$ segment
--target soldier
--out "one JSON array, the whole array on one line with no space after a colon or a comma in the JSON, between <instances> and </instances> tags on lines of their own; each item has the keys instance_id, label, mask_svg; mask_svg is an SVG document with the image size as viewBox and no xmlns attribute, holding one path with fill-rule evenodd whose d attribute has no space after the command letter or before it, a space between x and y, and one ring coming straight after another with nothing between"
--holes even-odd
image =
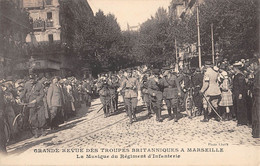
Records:
<instances>
[{"instance_id":1,"label":"soldier","mask_svg":"<svg viewBox=\"0 0 260 166\"><path fill-rule=\"evenodd\" d=\"M91 106L91 96L92 90L91 85L89 79L84 79L82 86L83 99L85 100L86 104L86 106L87 108Z\"/></svg>"},{"instance_id":2,"label":"soldier","mask_svg":"<svg viewBox=\"0 0 260 166\"><path fill-rule=\"evenodd\" d=\"M28 103L29 101L30 93L34 84L36 83L35 80L35 75L32 73L29 74L29 79L24 85L24 87L20 94L20 98L24 103ZM29 129L29 107L25 107L24 116L24 123L22 127L24 129Z\"/></svg>"},{"instance_id":3,"label":"soldier","mask_svg":"<svg viewBox=\"0 0 260 166\"><path fill-rule=\"evenodd\" d=\"M204 95L203 101L204 119L200 121L203 122L207 122L209 121L209 117L208 116L212 111L212 109L208 102L210 102L214 109L217 110L219 101L220 101L221 97L221 93L220 88L217 81L218 79L218 71L216 67L210 67L211 63L210 61L206 61L205 63L206 71L204 74L203 83L203 85L200 91L201 94ZM219 120L218 116L217 118L216 116L216 120Z\"/></svg>"},{"instance_id":4,"label":"soldier","mask_svg":"<svg viewBox=\"0 0 260 166\"><path fill-rule=\"evenodd\" d=\"M111 97L111 111L112 113L116 110L118 109L118 95L117 90L119 87L120 86L117 76L113 75L111 75L110 79L108 81L109 88Z\"/></svg>"},{"instance_id":5,"label":"soldier","mask_svg":"<svg viewBox=\"0 0 260 166\"><path fill-rule=\"evenodd\" d=\"M202 115L202 97L200 93L199 92L202 86L203 78L203 74L201 73L199 68L198 68L194 70L196 71L195 72L191 79L192 86L194 87L193 94L193 98L194 104L196 108L197 111L196 111L195 115L197 116Z\"/></svg>"},{"instance_id":6,"label":"soldier","mask_svg":"<svg viewBox=\"0 0 260 166\"><path fill-rule=\"evenodd\" d=\"M27 106L29 109L29 123L32 127L36 138L40 136L38 135L41 134L45 135L43 132L43 127L45 126L46 122L45 112L44 107L43 99L44 95L44 88L42 82L37 79L36 74L33 83L32 81L32 86L30 90L28 91L27 92L26 100L29 104ZM41 133L39 133L39 129L41 129Z\"/></svg>"},{"instance_id":7,"label":"soldier","mask_svg":"<svg viewBox=\"0 0 260 166\"><path fill-rule=\"evenodd\" d=\"M109 116L110 99L110 92L108 88L108 83L107 83L108 81L106 76L104 75L102 75L99 80L97 84L97 90L99 94L101 102L103 106L104 116L105 118Z\"/></svg>"},{"instance_id":8,"label":"soldier","mask_svg":"<svg viewBox=\"0 0 260 166\"><path fill-rule=\"evenodd\" d=\"M176 123L177 122L178 104L178 99L181 94L181 90L180 87L179 82L176 76L174 75L169 71L171 69L166 69L165 67L165 77L162 79L161 83L163 87L163 97L165 101L167 107L169 118L168 116L168 120L171 120L173 117ZM172 116L172 112L173 110L173 114Z\"/></svg>"},{"instance_id":9,"label":"soldier","mask_svg":"<svg viewBox=\"0 0 260 166\"><path fill-rule=\"evenodd\" d=\"M162 89L160 84L161 78L159 76L159 69L155 69L153 70L153 74L150 78L148 85L148 92L150 96L152 104L152 108L153 110L156 114L156 121L161 122L163 121L161 117L161 106L163 97L162 93Z\"/></svg>"},{"instance_id":10,"label":"soldier","mask_svg":"<svg viewBox=\"0 0 260 166\"><path fill-rule=\"evenodd\" d=\"M122 96L125 109L127 117L128 115L128 108L125 101L125 88L120 88L120 92L118 89L119 92ZM120 87L123 83L123 82L127 80L127 72L123 71L123 75L121 77L119 83L120 83Z\"/></svg>"},{"instance_id":11,"label":"soldier","mask_svg":"<svg viewBox=\"0 0 260 166\"><path fill-rule=\"evenodd\" d=\"M142 95L142 98L148 110L148 112L147 116L150 117L151 117L152 112L151 109L151 101L148 91L149 80L148 79L148 75L144 75L140 83L140 87Z\"/></svg>"},{"instance_id":12,"label":"soldier","mask_svg":"<svg viewBox=\"0 0 260 166\"><path fill-rule=\"evenodd\" d=\"M132 73L131 69L128 69L127 71L128 77L122 82L121 86L118 90L118 92L125 88L125 102L127 106L128 114L130 120L130 124L132 124L134 119L134 121L137 121L137 118L135 112L135 108L136 110L138 100L140 100L140 91L138 96L138 82L136 78L132 77Z\"/></svg>"}]
</instances>

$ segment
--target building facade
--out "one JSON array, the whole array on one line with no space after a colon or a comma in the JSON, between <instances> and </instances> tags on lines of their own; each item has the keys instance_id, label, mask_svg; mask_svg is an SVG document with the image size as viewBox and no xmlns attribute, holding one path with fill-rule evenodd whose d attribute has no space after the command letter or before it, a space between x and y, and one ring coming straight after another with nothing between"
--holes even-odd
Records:
<instances>
[{"instance_id":1,"label":"building facade","mask_svg":"<svg viewBox=\"0 0 260 166\"><path fill-rule=\"evenodd\" d=\"M26 38L26 42L30 48L30 57L25 58L21 62L16 65L15 70L21 72L28 71L30 63L34 63L33 68L35 73L42 73L48 75L58 75L64 77L71 75L74 71L73 70L74 66L73 55L71 55L71 51L67 51L66 45L67 39L63 36L67 36L66 33L74 33L72 32L64 32L62 27L63 25L61 20L64 20L61 13L66 13L62 7L61 9L61 3L69 8L69 5L77 5L80 3L85 5L81 5L82 10L77 12L74 8L73 11L69 16L73 19L74 13L81 14L85 14L81 11L88 11L92 13L91 7L87 8L85 6L89 6L87 0L74 0L68 5L69 0L21 0L22 6L29 14L32 20L33 24L33 28L32 32L28 34ZM33 62L29 62L29 59L33 59Z\"/></svg>"}]
</instances>

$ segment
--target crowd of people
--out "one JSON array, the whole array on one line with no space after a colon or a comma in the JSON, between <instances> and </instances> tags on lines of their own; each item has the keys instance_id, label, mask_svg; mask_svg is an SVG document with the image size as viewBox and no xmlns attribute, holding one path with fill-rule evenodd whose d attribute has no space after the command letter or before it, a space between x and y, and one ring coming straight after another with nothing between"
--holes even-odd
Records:
<instances>
[{"instance_id":1,"label":"crowd of people","mask_svg":"<svg viewBox=\"0 0 260 166\"><path fill-rule=\"evenodd\" d=\"M157 122L164 122L161 115L163 103L166 105L168 113L168 120L174 119L175 124L181 118L180 113L184 114L191 119L195 116L204 116L202 122L207 122L213 118L218 121L224 120L225 121L232 120L237 121L237 125L247 125L252 128L252 136L259 139L259 117L259 92L260 88L259 71L259 62L256 60L242 60L231 65L226 59L217 65L213 65L207 61L202 69L194 68L186 68L177 70L169 66L162 67L161 69L155 68L141 67L124 69L117 72L105 72L98 75L97 79L85 78L79 80L74 77L70 77L62 79L57 76L52 78L48 78L31 73L27 79L9 80L1 80L0 97L0 152L6 152L6 144L5 125L8 124L10 131L10 139L16 139L20 133L27 130L31 130L35 137L46 136L48 129L55 130L63 123L76 114L77 110L81 108L82 104L86 104L87 110L91 105L92 97L98 93L104 113L104 118L111 116L119 110L118 97L122 95L126 115L129 119L130 124L138 120L137 113L137 108L138 102L146 106L148 119L155 115Z\"/></svg>"}]
</instances>

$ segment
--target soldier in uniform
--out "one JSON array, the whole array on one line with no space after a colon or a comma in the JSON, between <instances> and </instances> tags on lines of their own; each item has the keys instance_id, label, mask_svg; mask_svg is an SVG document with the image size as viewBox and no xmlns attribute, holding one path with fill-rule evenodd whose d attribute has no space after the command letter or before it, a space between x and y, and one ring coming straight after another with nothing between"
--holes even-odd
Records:
<instances>
[{"instance_id":1,"label":"soldier in uniform","mask_svg":"<svg viewBox=\"0 0 260 166\"><path fill-rule=\"evenodd\" d=\"M136 78L132 77L132 73L131 69L129 69L127 70L128 76L122 83L121 86L118 90L120 93L121 89L124 89L125 87L125 102L127 106L128 114L130 120L130 124L134 123L133 122L133 121L137 121L137 118L135 112L140 95L140 93L138 96L138 82Z\"/></svg>"},{"instance_id":2,"label":"soldier in uniform","mask_svg":"<svg viewBox=\"0 0 260 166\"><path fill-rule=\"evenodd\" d=\"M118 96L117 89L119 88L120 84L119 84L117 76L113 75L111 75L110 79L108 81L109 88L111 97L111 113L112 113L116 110L118 109Z\"/></svg>"},{"instance_id":3,"label":"soldier in uniform","mask_svg":"<svg viewBox=\"0 0 260 166\"><path fill-rule=\"evenodd\" d=\"M216 111L217 110L219 102L221 98L221 93L220 88L218 84L218 78L219 74L217 69L215 66L213 67L210 66L211 64L210 60L205 62L206 71L204 74L203 81L203 85L200 91L201 94L204 95L203 101L204 119L200 122L207 122L209 121L209 117L208 116L212 111L212 109L208 102L210 102ZM219 120L217 116L215 120Z\"/></svg>"},{"instance_id":4,"label":"soldier in uniform","mask_svg":"<svg viewBox=\"0 0 260 166\"><path fill-rule=\"evenodd\" d=\"M125 100L125 88L120 88L120 92L118 89L119 92L122 96L125 109L127 117L128 115L128 110ZM122 77L121 77L119 82L120 86L121 86L123 82L127 80L127 74L128 73L124 72L123 73Z\"/></svg>"},{"instance_id":5,"label":"soldier in uniform","mask_svg":"<svg viewBox=\"0 0 260 166\"><path fill-rule=\"evenodd\" d=\"M161 122L163 121L161 117L161 106L163 97L162 92L162 88L160 84L161 78L159 76L160 73L158 72L161 70L157 69L155 69L153 70L153 74L150 78L148 85L148 92L150 96L152 104L152 108L156 115L156 121Z\"/></svg>"},{"instance_id":6,"label":"soldier in uniform","mask_svg":"<svg viewBox=\"0 0 260 166\"><path fill-rule=\"evenodd\" d=\"M44 89L43 85L41 81L37 81L37 78L35 77L33 82L31 82L31 87L27 87L25 88L26 92L26 102L30 103L26 106L29 108L29 123L32 127L36 138L39 137L39 129L42 129L41 131L42 133L40 134L44 134L43 131L43 128L46 123L46 120L44 106L43 100L44 96Z\"/></svg>"},{"instance_id":7,"label":"soldier in uniform","mask_svg":"<svg viewBox=\"0 0 260 166\"><path fill-rule=\"evenodd\" d=\"M110 92L108 86L108 78L104 75L102 75L99 80L97 84L97 90L99 94L101 102L103 106L104 116L105 118L109 116L110 99Z\"/></svg>"},{"instance_id":8,"label":"soldier in uniform","mask_svg":"<svg viewBox=\"0 0 260 166\"><path fill-rule=\"evenodd\" d=\"M202 97L200 93L199 92L202 86L203 78L203 74L201 73L199 68L198 67L195 71L195 72L191 79L192 86L194 87L193 94L193 98L194 104L197 110L195 114L195 115L200 116L198 115L202 115Z\"/></svg>"},{"instance_id":9,"label":"soldier in uniform","mask_svg":"<svg viewBox=\"0 0 260 166\"><path fill-rule=\"evenodd\" d=\"M140 87L142 95L142 99L146 106L148 110L148 114L147 114L150 118L152 113L151 108L151 100L148 92L148 88L149 80L147 75L144 75L140 83Z\"/></svg>"},{"instance_id":10,"label":"soldier in uniform","mask_svg":"<svg viewBox=\"0 0 260 166\"><path fill-rule=\"evenodd\" d=\"M86 106L87 108L91 106L91 94L92 90L91 85L89 79L85 79L83 82L82 87L83 99L85 100L86 104Z\"/></svg>"},{"instance_id":11,"label":"soldier in uniform","mask_svg":"<svg viewBox=\"0 0 260 166\"><path fill-rule=\"evenodd\" d=\"M181 91L179 83L178 78L169 71L171 69L164 69L166 70L164 74L165 74L165 77L162 79L161 84L163 88L163 97L165 101L167 107L169 118L168 116L168 120L171 120L173 117L176 123L177 122L178 102L179 96L181 95Z\"/></svg>"}]
</instances>

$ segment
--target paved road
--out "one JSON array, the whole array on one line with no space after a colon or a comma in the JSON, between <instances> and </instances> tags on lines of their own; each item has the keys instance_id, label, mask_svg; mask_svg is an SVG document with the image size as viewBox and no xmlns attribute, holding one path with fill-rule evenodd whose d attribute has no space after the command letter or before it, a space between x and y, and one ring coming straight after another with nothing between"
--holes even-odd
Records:
<instances>
[{"instance_id":1,"label":"paved road","mask_svg":"<svg viewBox=\"0 0 260 166\"><path fill-rule=\"evenodd\" d=\"M38 142L25 149L36 148L53 147L62 148L74 146L103 147L120 147L143 146L145 147L153 145L170 145L168 144L181 145L184 143L198 143L203 144L214 143L227 143L231 145L242 145L251 146L260 145L260 141L251 137L251 129L246 126L241 126L237 127L234 121L219 122L212 120L208 123L201 123L202 116L193 118L192 120L186 117L181 118L177 123L172 120L170 121L167 120L167 110L162 111L162 116L166 119L161 123L155 121L155 116L149 119L146 115L147 111L140 106L138 109L138 121L129 126L129 121L122 107L120 109L118 114L105 118L103 116L103 111L96 112L101 108L101 105L99 99L95 99L88 111L84 104L78 112L77 117L63 124L60 129L43 137L27 139L27 140L14 144L8 147L8 151L12 154L19 150L20 145L27 145L31 142Z\"/></svg>"},{"instance_id":2,"label":"paved road","mask_svg":"<svg viewBox=\"0 0 260 166\"><path fill-rule=\"evenodd\" d=\"M239 126L238 128L235 121L218 122L211 119L208 123L201 123L202 116L193 118L192 120L186 117L181 118L177 123L172 120L170 121L167 120L167 110L162 111L162 116L166 119L161 123L155 121L155 116L149 119L146 115L147 113L146 109L139 106L137 115L138 121L130 125L122 106L122 102L118 113L105 119L103 116L103 111L96 112L102 107L99 98L93 101L92 105L88 110L83 104L81 109L78 111L77 116L61 126L60 129L50 133L46 136L37 138L31 138L8 146L9 156L24 156L36 149L42 149L47 148L52 149L57 148L61 149L68 148L77 148L81 147L94 148L113 148L118 147L122 148L143 147L170 147L180 147L184 145L188 146L193 145L200 145L208 147L209 144L217 144L222 143L229 146L243 146L251 148L259 147L260 143L260 139L255 139L251 137L251 129L246 126Z\"/></svg>"}]
</instances>

